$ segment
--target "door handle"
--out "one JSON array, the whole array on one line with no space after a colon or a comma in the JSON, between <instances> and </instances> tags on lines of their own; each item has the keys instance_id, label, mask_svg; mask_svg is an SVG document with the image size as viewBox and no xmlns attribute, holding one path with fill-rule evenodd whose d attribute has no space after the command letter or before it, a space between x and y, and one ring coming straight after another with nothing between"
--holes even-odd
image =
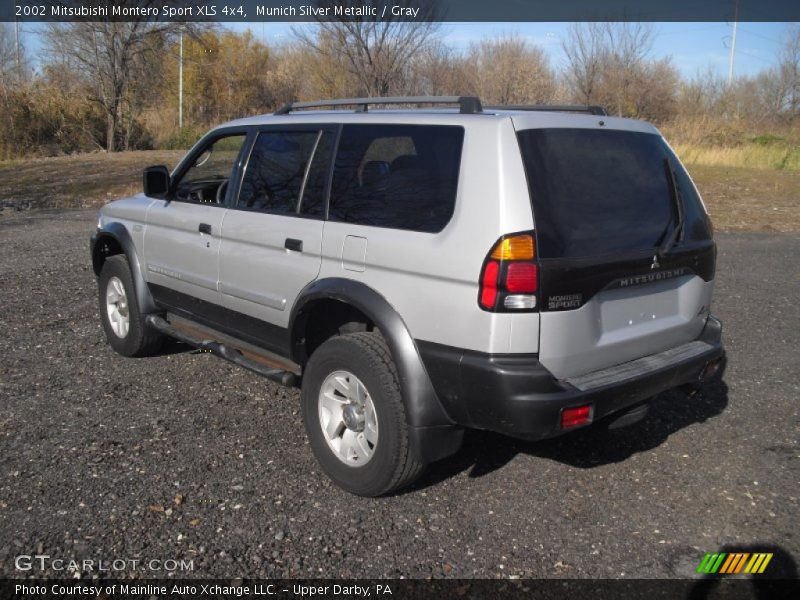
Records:
<instances>
[{"instance_id":1,"label":"door handle","mask_svg":"<svg viewBox=\"0 0 800 600\"><path fill-rule=\"evenodd\" d=\"M298 252L302 252L303 248L303 244L302 240L295 239L291 238L286 238L285 242L284 247L289 250Z\"/></svg>"},{"instance_id":2,"label":"door handle","mask_svg":"<svg viewBox=\"0 0 800 600\"><path fill-rule=\"evenodd\" d=\"M203 223L199 223L198 230L200 233L211 234L212 228L210 224Z\"/></svg>"}]
</instances>

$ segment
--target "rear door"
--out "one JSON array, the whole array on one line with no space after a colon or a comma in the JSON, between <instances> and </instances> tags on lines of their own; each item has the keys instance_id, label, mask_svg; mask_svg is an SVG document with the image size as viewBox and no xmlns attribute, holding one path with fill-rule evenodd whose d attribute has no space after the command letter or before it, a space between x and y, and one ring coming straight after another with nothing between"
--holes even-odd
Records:
<instances>
[{"instance_id":1,"label":"rear door","mask_svg":"<svg viewBox=\"0 0 800 600\"><path fill-rule=\"evenodd\" d=\"M220 283L221 303L227 308L272 324L282 329L287 327L292 303L304 286L316 278L320 268L320 253L331 158L337 126L268 127L259 131L246 164L237 202L224 219L220 255ZM275 351L284 352L283 339L258 341Z\"/></svg>"},{"instance_id":2,"label":"rear door","mask_svg":"<svg viewBox=\"0 0 800 600\"><path fill-rule=\"evenodd\" d=\"M534 215L537 252L540 264L540 362L558 377L565 378L605 368L691 341L699 335L707 319L713 284L715 253L709 218L685 169L660 135L639 131L609 129L592 121L592 127L528 129L517 132L527 174Z\"/></svg>"}]
</instances>

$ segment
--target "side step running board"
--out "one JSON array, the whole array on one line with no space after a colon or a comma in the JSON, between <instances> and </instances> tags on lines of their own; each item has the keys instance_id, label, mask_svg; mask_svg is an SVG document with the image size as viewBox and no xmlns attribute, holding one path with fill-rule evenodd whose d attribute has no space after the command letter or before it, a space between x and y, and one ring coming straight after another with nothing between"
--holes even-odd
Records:
<instances>
[{"instance_id":1,"label":"side step running board","mask_svg":"<svg viewBox=\"0 0 800 600\"><path fill-rule=\"evenodd\" d=\"M194 347L209 351L215 355L281 384L285 386L295 386L299 379L295 373L277 368L270 368L245 356L237 349L214 340L195 337L174 327L162 317L155 315L146 316L146 322L155 329L162 333Z\"/></svg>"}]
</instances>

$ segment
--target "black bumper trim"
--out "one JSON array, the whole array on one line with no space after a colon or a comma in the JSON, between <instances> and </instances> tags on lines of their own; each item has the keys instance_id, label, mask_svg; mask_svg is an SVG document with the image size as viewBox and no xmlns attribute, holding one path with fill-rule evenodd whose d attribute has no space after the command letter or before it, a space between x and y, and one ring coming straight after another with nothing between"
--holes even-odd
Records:
<instances>
[{"instance_id":1,"label":"black bumper trim","mask_svg":"<svg viewBox=\"0 0 800 600\"><path fill-rule=\"evenodd\" d=\"M593 407L593 423L669 389L699 381L704 368L711 361L725 358L721 337L721 322L710 316L701 335L693 344L695 351L702 347L695 342L703 342L702 351L685 352L668 351L668 355L674 355L675 360L659 360L649 357L645 363L651 365L651 369L617 370L637 374L584 390L557 379L538 361L537 355L493 355L464 350L418 340L417 345L437 393L452 418L460 425L489 430L524 439L543 439L566 433L560 426L560 412L565 408L591 403Z\"/></svg>"},{"instance_id":2,"label":"black bumper trim","mask_svg":"<svg viewBox=\"0 0 800 600\"><path fill-rule=\"evenodd\" d=\"M564 382L584 392L602 388L625 382L638 377L647 375L662 368L690 360L708 353L714 349L712 345L700 340L696 340L687 344L674 347L659 353L633 360L629 362L585 374L565 379Z\"/></svg>"}]
</instances>

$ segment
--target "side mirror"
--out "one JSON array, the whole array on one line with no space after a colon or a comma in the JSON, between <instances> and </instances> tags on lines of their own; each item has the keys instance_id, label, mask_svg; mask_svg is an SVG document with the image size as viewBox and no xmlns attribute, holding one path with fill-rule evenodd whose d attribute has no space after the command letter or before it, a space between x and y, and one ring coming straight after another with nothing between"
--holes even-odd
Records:
<instances>
[{"instance_id":1,"label":"side mirror","mask_svg":"<svg viewBox=\"0 0 800 600\"><path fill-rule=\"evenodd\" d=\"M157 166L151 166L144 169L143 176L143 189L145 195L152 198L163 199L168 196L170 185L170 175L166 166L161 165Z\"/></svg>"}]
</instances>

